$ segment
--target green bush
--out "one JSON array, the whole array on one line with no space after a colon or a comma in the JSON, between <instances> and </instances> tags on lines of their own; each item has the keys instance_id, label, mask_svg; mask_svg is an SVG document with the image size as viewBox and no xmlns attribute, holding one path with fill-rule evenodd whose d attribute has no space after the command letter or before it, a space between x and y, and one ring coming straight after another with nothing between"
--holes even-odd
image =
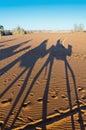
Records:
<instances>
[{"instance_id":1,"label":"green bush","mask_svg":"<svg viewBox=\"0 0 86 130\"><path fill-rule=\"evenodd\" d=\"M15 34L26 34L26 31L22 28L18 26L18 27L13 30L12 33Z\"/></svg>"},{"instance_id":2,"label":"green bush","mask_svg":"<svg viewBox=\"0 0 86 130\"><path fill-rule=\"evenodd\" d=\"M4 29L3 25L0 25L0 35L1 37L4 33Z\"/></svg>"},{"instance_id":3,"label":"green bush","mask_svg":"<svg viewBox=\"0 0 86 130\"><path fill-rule=\"evenodd\" d=\"M80 25L75 24L74 27L74 32L83 32L84 30L84 25L82 24L78 24Z\"/></svg>"}]
</instances>

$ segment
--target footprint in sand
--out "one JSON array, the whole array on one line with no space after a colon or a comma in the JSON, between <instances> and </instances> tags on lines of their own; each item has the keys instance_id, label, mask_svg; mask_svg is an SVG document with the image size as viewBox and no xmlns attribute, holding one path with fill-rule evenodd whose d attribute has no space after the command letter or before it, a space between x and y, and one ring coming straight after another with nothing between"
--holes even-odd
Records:
<instances>
[{"instance_id":1,"label":"footprint in sand","mask_svg":"<svg viewBox=\"0 0 86 130\"><path fill-rule=\"evenodd\" d=\"M7 77L3 82L4 86L5 85L9 82L9 79Z\"/></svg>"},{"instance_id":2,"label":"footprint in sand","mask_svg":"<svg viewBox=\"0 0 86 130\"><path fill-rule=\"evenodd\" d=\"M58 97L58 92L56 91L52 91L48 92L50 93L52 98L55 99L59 98Z\"/></svg>"},{"instance_id":3,"label":"footprint in sand","mask_svg":"<svg viewBox=\"0 0 86 130\"><path fill-rule=\"evenodd\" d=\"M43 101L43 98L39 98L36 100L40 103L44 102ZM48 100L45 102L49 103L51 101Z\"/></svg>"},{"instance_id":4,"label":"footprint in sand","mask_svg":"<svg viewBox=\"0 0 86 130\"><path fill-rule=\"evenodd\" d=\"M40 82L38 81L35 82L37 83L35 84L40 85Z\"/></svg>"},{"instance_id":5,"label":"footprint in sand","mask_svg":"<svg viewBox=\"0 0 86 130\"><path fill-rule=\"evenodd\" d=\"M15 77L18 75L14 74L11 76Z\"/></svg>"},{"instance_id":6,"label":"footprint in sand","mask_svg":"<svg viewBox=\"0 0 86 130\"><path fill-rule=\"evenodd\" d=\"M34 96L34 93L30 93L30 96Z\"/></svg>"},{"instance_id":7,"label":"footprint in sand","mask_svg":"<svg viewBox=\"0 0 86 130\"><path fill-rule=\"evenodd\" d=\"M83 90L83 87L80 87L77 89L79 92Z\"/></svg>"},{"instance_id":8,"label":"footprint in sand","mask_svg":"<svg viewBox=\"0 0 86 130\"><path fill-rule=\"evenodd\" d=\"M26 107L33 104L31 103L33 102L30 101L26 102L21 106L25 108Z\"/></svg>"},{"instance_id":9,"label":"footprint in sand","mask_svg":"<svg viewBox=\"0 0 86 130\"><path fill-rule=\"evenodd\" d=\"M10 99L6 99L1 102L3 104L7 103L12 101L12 98L8 98Z\"/></svg>"},{"instance_id":10,"label":"footprint in sand","mask_svg":"<svg viewBox=\"0 0 86 130\"><path fill-rule=\"evenodd\" d=\"M85 100L86 100L86 94L83 94L81 98Z\"/></svg>"},{"instance_id":11,"label":"footprint in sand","mask_svg":"<svg viewBox=\"0 0 86 130\"><path fill-rule=\"evenodd\" d=\"M42 98L38 98L37 100L40 104L41 102L42 104L43 100Z\"/></svg>"},{"instance_id":12,"label":"footprint in sand","mask_svg":"<svg viewBox=\"0 0 86 130\"><path fill-rule=\"evenodd\" d=\"M57 99L58 98L57 95L52 95L50 96L54 99Z\"/></svg>"},{"instance_id":13,"label":"footprint in sand","mask_svg":"<svg viewBox=\"0 0 86 130\"><path fill-rule=\"evenodd\" d=\"M61 95L61 99L62 97L63 99L68 100L68 97L65 95Z\"/></svg>"},{"instance_id":14,"label":"footprint in sand","mask_svg":"<svg viewBox=\"0 0 86 130\"><path fill-rule=\"evenodd\" d=\"M1 100L1 104L5 105L5 106L9 105L12 101L12 98L8 98L10 99L6 99L2 101Z\"/></svg>"},{"instance_id":15,"label":"footprint in sand","mask_svg":"<svg viewBox=\"0 0 86 130\"><path fill-rule=\"evenodd\" d=\"M19 83L17 85L19 89L21 86L21 84Z\"/></svg>"},{"instance_id":16,"label":"footprint in sand","mask_svg":"<svg viewBox=\"0 0 86 130\"><path fill-rule=\"evenodd\" d=\"M2 121L0 121L0 127L5 123Z\"/></svg>"}]
</instances>

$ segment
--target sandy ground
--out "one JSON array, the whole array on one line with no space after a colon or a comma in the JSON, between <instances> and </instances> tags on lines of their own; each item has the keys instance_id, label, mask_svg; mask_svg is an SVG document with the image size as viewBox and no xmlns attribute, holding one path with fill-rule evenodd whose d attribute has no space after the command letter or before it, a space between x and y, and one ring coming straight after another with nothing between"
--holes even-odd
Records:
<instances>
[{"instance_id":1,"label":"sandy ground","mask_svg":"<svg viewBox=\"0 0 86 130\"><path fill-rule=\"evenodd\" d=\"M81 33L35 33L22 36L8 36L0 38L0 124L1 130L59 130L86 130L86 33L85 32ZM64 40L63 45L57 43L58 39Z\"/></svg>"}]
</instances>

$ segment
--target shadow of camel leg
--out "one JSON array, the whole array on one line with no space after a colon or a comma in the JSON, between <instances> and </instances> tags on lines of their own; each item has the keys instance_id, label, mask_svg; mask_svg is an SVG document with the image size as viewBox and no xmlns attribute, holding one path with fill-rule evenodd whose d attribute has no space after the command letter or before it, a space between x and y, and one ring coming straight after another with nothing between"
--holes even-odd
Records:
<instances>
[{"instance_id":1,"label":"shadow of camel leg","mask_svg":"<svg viewBox=\"0 0 86 130\"><path fill-rule=\"evenodd\" d=\"M19 108L17 114L16 112L15 118L12 123L11 128L12 128L20 112L22 108L22 106L24 103L30 92L33 87L34 84L42 72L44 68L48 65L49 61L49 57L46 62L44 64L40 70L36 75L33 80L25 96Z\"/></svg>"},{"instance_id":2,"label":"shadow of camel leg","mask_svg":"<svg viewBox=\"0 0 86 130\"><path fill-rule=\"evenodd\" d=\"M66 78L66 82L68 95L69 103L70 111L72 111L72 103L70 91L70 86L68 73L68 64L66 60L64 61L65 63L65 68ZM74 122L74 118L72 114L71 116L71 120L72 126L72 130L75 130Z\"/></svg>"},{"instance_id":3,"label":"shadow of camel leg","mask_svg":"<svg viewBox=\"0 0 86 130\"><path fill-rule=\"evenodd\" d=\"M77 91L76 82L74 73L72 69L67 61L68 60L65 61L70 72L72 76L74 87L75 94L77 103L78 111L79 121L81 130L85 130L83 122L83 120L80 107L79 99Z\"/></svg>"},{"instance_id":4,"label":"shadow of camel leg","mask_svg":"<svg viewBox=\"0 0 86 130\"><path fill-rule=\"evenodd\" d=\"M0 94L0 98L7 92L18 79L24 74L27 69L26 67L15 79L11 82L9 86L7 86L7 88Z\"/></svg>"},{"instance_id":5,"label":"shadow of camel leg","mask_svg":"<svg viewBox=\"0 0 86 130\"><path fill-rule=\"evenodd\" d=\"M2 128L4 128L8 122L10 118L11 114L15 108L17 103L19 102L19 100L21 97L24 91L28 81L28 79L32 71L33 67L28 71L28 73L22 86L22 87L15 100L10 111L7 116L4 122L4 124ZM26 70L26 69L25 68L25 70ZM23 70L23 72L24 72L24 71Z\"/></svg>"},{"instance_id":6,"label":"shadow of camel leg","mask_svg":"<svg viewBox=\"0 0 86 130\"><path fill-rule=\"evenodd\" d=\"M47 82L45 88L43 99L43 105L42 118L44 122L46 122L47 112L47 107L48 95L49 87L51 74L52 70L53 62L54 60L52 56L50 60L50 65L48 75ZM46 125L42 126L42 130L46 130L46 126L44 126Z\"/></svg>"}]
</instances>

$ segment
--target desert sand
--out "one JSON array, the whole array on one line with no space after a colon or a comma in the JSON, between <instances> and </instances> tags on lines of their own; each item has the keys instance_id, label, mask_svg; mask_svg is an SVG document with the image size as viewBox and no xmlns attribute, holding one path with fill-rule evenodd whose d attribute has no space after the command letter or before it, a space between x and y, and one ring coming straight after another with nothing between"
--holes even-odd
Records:
<instances>
[{"instance_id":1,"label":"desert sand","mask_svg":"<svg viewBox=\"0 0 86 130\"><path fill-rule=\"evenodd\" d=\"M45 33L39 32L41 33L34 33L26 35L16 36L17 35L11 36L3 36L0 40L0 126L1 130L86 130L86 32L64 33ZM63 42L61 46L58 41L60 38Z\"/></svg>"}]
</instances>

